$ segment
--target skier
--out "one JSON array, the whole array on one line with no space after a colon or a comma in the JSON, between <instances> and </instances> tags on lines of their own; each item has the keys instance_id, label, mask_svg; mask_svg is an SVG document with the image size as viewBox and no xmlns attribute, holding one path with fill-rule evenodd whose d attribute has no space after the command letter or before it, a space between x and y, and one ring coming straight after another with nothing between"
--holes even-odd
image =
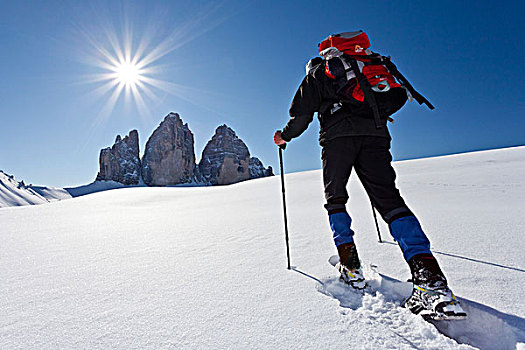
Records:
<instances>
[{"instance_id":1,"label":"skier","mask_svg":"<svg viewBox=\"0 0 525 350\"><path fill-rule=\"evenodd\" d=\"M353 168L356 172L374 206L388 225L391 234L398 243L411 270L413 285L413 293L405 305L413 312L426 318L441 319L464 318L466 314L457 302L437 261L430 250L430 243L413 211L407 206L395 185L396 173L391 165L392 157L390 151L391 138L386 124L391 112L383 113L378 119L367 97L365 106L350 103L341 97L342 86L331 71L333 57L353 59L360 53L370 55L368 37L360 31L332 35L320 44L319 50L324 59L314 58L307 64L307 72L293 99L289 112L290 119L282 131L275 131L274 143L280 146L301 135L312 121L317 111L320 124L319 140L322 150L323 182L329 223L339 255L338 269L344 282L357 289L361 289L366 286L353 237L355 232L351 229L352 220L345 207L349 197L346 187ZM400 109L407 99L407 90L418 96L416 91L397 84L398 89L393 99L401 97L403 101L397 105ZM353 87L367 83L361 80L356 84L360 72L353 72ZM397 82L389 75L387 85L392 86ZM383 95L379 92L374 94L379 105ZM351 81L347 76L349 69L343 70L345 80ZM368 92L363 88L365 97Z\"/></svg>"}]
</instances>

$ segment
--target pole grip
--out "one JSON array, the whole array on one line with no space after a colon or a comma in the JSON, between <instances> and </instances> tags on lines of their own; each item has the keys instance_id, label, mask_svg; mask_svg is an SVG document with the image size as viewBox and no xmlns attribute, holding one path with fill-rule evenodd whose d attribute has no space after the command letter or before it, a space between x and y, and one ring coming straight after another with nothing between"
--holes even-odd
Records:
<instances>
[{"instance_id":1,"label":"pole grip","mask_svg":"<svg viewBox=\"0 0 525 350\"><path fill-rule=\"evenodd\" d=\"M285 144L278 145L278 146L281 150L285 150L287 145L287 143L283 143ZM282 131L281 130L277 130L277 132L282 133ZM279 156L281 157L281 163L282 163L282 157L283 156ZM282 169L281 169L281 174L282 173ZM282 168L282 164L281 164L281 167Z\"/></svg>"}]
</instances>

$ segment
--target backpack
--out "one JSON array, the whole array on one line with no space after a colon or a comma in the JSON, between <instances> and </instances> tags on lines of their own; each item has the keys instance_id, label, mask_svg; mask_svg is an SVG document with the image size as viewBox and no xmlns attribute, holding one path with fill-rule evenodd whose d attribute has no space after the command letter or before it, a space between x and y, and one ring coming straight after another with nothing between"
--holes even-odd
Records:
<instances>
[{"instance_id":1,"label":"backpack","mask_svg":"<svg viewBox=\"0 0 525 350\"><path fill-rule=\"evenodd\" d=\"M413 88L406 78L400 73L390 58L373 52L369 50L370 44L367 34L362 31L357 31L331 35L319 44L319 52L323 59L318 57L312 60L310 65L324 63L324 73L335 82L336 91L340 101L330 106L331 115L344 106L350 109L352 116L368 117L373 115L377 129L383 127L385 118L391 120L390 116L403 107L407 100L414 98L420 104L426 104L430 109L434 109L433 105Z\"/></svg>"}]
</instances>

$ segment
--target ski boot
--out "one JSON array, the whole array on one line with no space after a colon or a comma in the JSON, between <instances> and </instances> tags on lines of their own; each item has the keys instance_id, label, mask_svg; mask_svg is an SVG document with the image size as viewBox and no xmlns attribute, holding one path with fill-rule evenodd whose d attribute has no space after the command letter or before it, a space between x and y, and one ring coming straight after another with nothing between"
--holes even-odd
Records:
<instances>
[{"instance_id":1,"label":"ski boot","mask_svg":"<svg viewBox=\"0 0 525 350\"><path fill-rule=\"evenodd\" d=\"M412 294L405 303L405 307L415 314L419 314L426 320L450 320L465 319L467 315L460 305L459 301L455 297L453 293L447 286L447 281L442 272L435 258L430 254L420 254L411 258L409 262L413 278L413 290Z\"/></svg>"},{"instance_id":2,"label":"ski boot","mask_svg":"<svg viewBox=\"0 0 525 350\"><path fill-rule=\"evenodd\" d=\"M355 289L361 290L365 289L367 285L364 277L362 273L357 251L354 243L350 243L346 244L343 244L337 247L339 255L339 263L335 266L341 274L340 279L345 283L349 285Z\"/></svg>"}]
</instances>

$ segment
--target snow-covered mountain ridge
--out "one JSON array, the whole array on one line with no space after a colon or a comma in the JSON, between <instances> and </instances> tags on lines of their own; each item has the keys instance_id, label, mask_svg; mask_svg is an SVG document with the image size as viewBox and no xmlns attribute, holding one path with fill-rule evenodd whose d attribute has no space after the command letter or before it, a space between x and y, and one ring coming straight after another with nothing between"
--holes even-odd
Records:
<instances>
[{"instance_id":1,"label":"snow-covered mountain ridge","mask_svg":"<svg viewBox=\"0 0 525 350\"><path fill-rule=\"evenodd\" d=\"M525 147L393 163L398 172L398 186L430 237L434 251L456 295L460 297L470 315L469 320L432 325L398 306L405 295L409 272L398 247L392 241L384 224L380 225L385 243L378 244L368 199L354 176L350 182L351 211L357 246L375 293L360 297L344 288L337 280L337 273L326 261L335 251L323 204L321 170L286 175L286 191L293 270L287 270L282 218L280 178L271 177L220 187L139 187L105 191L47 205L0 209L0 240L2 244L0 271L0 348L92 348L145 349L149 348L218 349L468 349L464 343L483 349L514 349L525 341L525 304L522 290L525 273L523 204L525 200Z\"/></svg>"},{"instance_id":2,"label":"snow-covered mountain ridge","mask_svg":"<svg viewBox=\"0 0 525 350\"><path fill-rule=\"evenodd\" d=\"M65 189L42 186L28 186L22 181L16 180L13 175L7 174L0 170L0 207L17 206L37 204L41 204L64 199L71 198L71 196Z\"/></svg>"}]
</instances>

